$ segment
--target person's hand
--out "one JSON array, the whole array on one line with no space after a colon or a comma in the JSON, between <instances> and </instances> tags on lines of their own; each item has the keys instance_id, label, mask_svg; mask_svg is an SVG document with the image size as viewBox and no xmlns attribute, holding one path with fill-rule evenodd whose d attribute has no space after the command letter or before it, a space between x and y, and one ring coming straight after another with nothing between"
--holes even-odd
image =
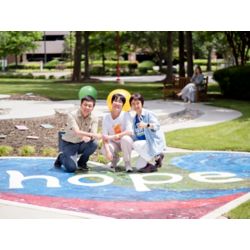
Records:
<instances>
[{"instance_id":1,"label":"person's hand","mask_svg":"<svg viewBox=\"0 0 250 250\"><path fill-rule=\"evenodd\" d=\"M145 123L141 121L138 125L138 127L142 129L147 127L147 123Z\"/></svg>"},{"instance_id":2,"label":"person's hand","mask_svg":"<svg viewBox=\"0 0 250 250\"><path fill-rule=\"evenodd\" d=\"M99 134L99 133L94 136L94 137L99 140L102 139L102 134Z\"/></svg>"},{"instance_id":3,"label":"person's hand","mask_svg":"<svg viewBox=\"0 0 250 250\"><path fill-rule=\"evenodd\" d=\"M104 142L108 142L110 138L109 137L108 135L102 135L102 139Z\"/></svg>"},{"instance_id":4,"label":"person's hand","mask_svg":"<svg viewBox=\"0 0 250 250\"><path fill-rule=\"evenodd\" d=\"M106 153L106 158L110 161L114 160L113 159L113 156L111 152L109 151L107 152Z\"/></svg>"},{"instance_id":5,"label":"person's hand","mask_svg":"<svg viewBox=\"0 0 250 250\"><path fill-rule=\"evenodd\" d=\"M82 136L82 141L84 141L86 143L90 141L91 139L91 137L87 136Z\"/></svg>"}]
</instances>

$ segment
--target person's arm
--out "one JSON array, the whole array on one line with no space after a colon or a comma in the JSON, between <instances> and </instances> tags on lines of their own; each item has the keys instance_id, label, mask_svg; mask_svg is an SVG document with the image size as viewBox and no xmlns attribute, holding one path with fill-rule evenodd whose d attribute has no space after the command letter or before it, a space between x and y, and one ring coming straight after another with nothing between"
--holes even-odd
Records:
<instances>
[{"instance_id":1,"label":"person's arm","mask_svg":"<svg viewBox=\"0 0 250 250\"><path fill-rule=\"evenodd\" d=\"M101 137L101 135L97 133L98 120L96 118L91 125L91 131L89 132L81 130L80 130L78 125L75 119L71 114L69 117L69 123L71 127L72 130L76 136L81 138L85 141L88 141L92 139L93 138L100 139ZM92 132L93 131L95 132Z\"/></svg>"},{"instance_id":2,"label":"person's arm","mask_svg":"<svg viewBox=\"0 0 250 250\"><path fill-rule=\"evenodd\" d=\"M108 117L106 115L103 119L102 126L102 139L103 147L105 151L105 157L110 161L114 160L113 159L113 156L110 150L109 144L108 133L108 120L107 122Z\"/></svg>"},{"instance_id":3,"label":"person's arm","mask_svg":"<svg viewBox=\"0 0 250 250\"><path fill-rule=\"evenodd\" d=\"M198 85L202 84L203 80L203 75L201 74L197 76L195 82L196 85Z\"/></svg>"},{"instance_id":4,"label":"person's arm","mask_svg":"<svg viewBox=\"0 0 250 250\"><path fill-rule=\"evenodd\" d=\"M190 81L192 82L190 83L195 83L196 75L194 73L193 75Z\"/></svg>"},{"instance_id":5,"label":"person's arm","mask_svg":"<svg viewBox=\"0 0 250 250\"><path fill-rule=\"evenodd\" d=\"M156 117L153 113L149 112L148 115L148 123L142 122L144 121L140 122L139 127L141 128L154 130L155 131L160 129L160 125L157 118Z\"/></svg>"}]
</instances>

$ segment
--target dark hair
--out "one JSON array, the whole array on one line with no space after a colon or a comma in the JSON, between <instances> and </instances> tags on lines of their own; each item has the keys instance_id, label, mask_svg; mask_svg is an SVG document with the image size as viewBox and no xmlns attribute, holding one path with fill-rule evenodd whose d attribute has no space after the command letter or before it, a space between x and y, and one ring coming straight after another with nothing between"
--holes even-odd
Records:
<instances>
[{"instance_id":1,"label":"dark hair","mask_svg":"<svg viewBox=\"0 0 250 250\"><path fill-rule=\"evenodd\" d=\"M111 99L111 103L113 103L115 101L121 100L123 104L124 105L126 101L126 99L122 94L116 93L118 94L114 94Z\"/></svg>"},{"instance_id":2,"label":"dark hair","mask_svg":"<svg viewBox=\"0 0 250 250\"><path fill-rule=\"evenodd\" d=\"M199 71L200 74L202 74L202 70L200 66L198 64L196 67Z\"/></svg>"},{"instance_id":3,"label":"dark hair","mask_svg":"<svg viewBox=\"0 0 250 250\"><path fill-rule=\"evenodd\" d=\"M93 96L88 95L84 97L81 99L81 104L85 101L89 102L93 102L93 106L95 106L96 101L95 98L91 97Z\"/></svg>"},{"instance_id":4,"label":"dark hair","mask_svg":"<svg viewBox=\"0 0 250 250\"><path fill-rule=\"evenodd\" d=\"M132 101L135 100L139 100L141 103L143 107L144 103L144 99L143 96L139 93L136 93L132 94L129 101L129 102L131 106Z\"/></svg>"}]
</instances>

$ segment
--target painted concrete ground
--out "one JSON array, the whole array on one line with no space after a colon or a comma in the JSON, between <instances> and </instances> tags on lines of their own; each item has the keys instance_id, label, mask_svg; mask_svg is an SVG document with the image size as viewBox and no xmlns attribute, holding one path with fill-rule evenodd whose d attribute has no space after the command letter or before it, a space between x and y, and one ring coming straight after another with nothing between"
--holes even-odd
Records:
<instances>
[{"instance_id":1,"label":"painted concrete ground","mask_svg":"<svg viewBox=\"0 0 250 250\"><path fill-rule=\"evenodd\" d=\"M127 174L123 171L112 173L94 163L90 164L92 170L87 173L80 172L76 174L66 173L53 167L53 159L47 158L0 158L0 199L48 207L118 218L199 218L219 207L237 198L250 191L250 153L203 152L196 152L192 153L166 154L164 165L156 173L146 174Z\"/></svg>"}]
</instances>

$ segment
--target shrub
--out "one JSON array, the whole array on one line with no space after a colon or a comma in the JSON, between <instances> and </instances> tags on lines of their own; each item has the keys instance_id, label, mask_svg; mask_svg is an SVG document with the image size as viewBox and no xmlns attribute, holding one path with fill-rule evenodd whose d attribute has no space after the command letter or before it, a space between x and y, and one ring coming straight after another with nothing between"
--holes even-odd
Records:
<instances>
[{"instance_id":1,"label":"shrub","mask_svg":"<svg viewBox=\"0 0 250 250\"><path fill-rule=\"evenodd\" d=\"M138 68L140 72L140 73L144 74L147 73L148 70L152 70L153 66L155 66L155 63L152 61L144 61L140 63L139 62Z\"/></svg>"},{"instance_id":2,"label":"shrub","mask_svg":"<svg viewBox=\"0 0 250 250\"><path fill-rule=\"evenodd\" d=\"M55 79L55 76L53 75L49 75L48 79Z\"/></svg>"},{"instance_id":3,"label":"shrub","mask_svg":"<svg viewBox=\"0 0 250 250\"><path fill-rule=\"evenodd\" d=\"M214 73L213 78L218 82L221 89L222 94L227 98L232 98L245 100L249 100L250 98L250 66L237 66L239 67L233 66L235 67L231 67L219 70Z\"/></svg>"},{"instance_id":4,"label":"shrub","mask_svg":"<svg viewBox=\"0 0 250 250\"><path fill-rule=\"evenodd\" d=\"M19 155L24 156L30 156L35 154L36 152L35 147L30 145L25 145L20 148L18 150Z\"/></svg>"},{"instance_id":5,"label":"shrub","mask_svg":"<svg viewBox=\"0 0 250 250\"><path fill-rule=\"evenodd\" d=\"M13 147L5 145L1 145L3 146L0 146L0 156L10 156L8 155L12 154L13 150Z\"/></svg>"},{"instance_id":6,"label":"shrub","mask_svg":"<svg viewBox=\"0 0 250 250\"><path fill-rule=\"evenodd\" d=\"M90 71L90 74L95 76L99 76L104 74L102 66L96 65L97 66L93 66Z\"/></svg>"},{"instance_id":7,"label":"shrub","mask_svg":"<svg viewBox=\"0 0 250 250\"><path fill-rule=\"evenodd\" d=\"M128 68L130 73L134 73L135 72L135 68L136 70L138 66L138 62L131 62L128 64Z\"/></svg>"},{"instance_id":8,"label":"shrub","mask_svg":"<svg viewBox=\"0 0 250 250\"><path fill-rule=\"evenodd\" d=\"M34 79L46 79L46 75L37 75L39 76L34 76Z\"/></svg>"},{"instance_id":9,"label":"shrub","mask_svg":"<svg viewBox=\"0 0 250 250\"><path fill-rule=\"evenodd\" d=\"M42 156L56 156L57 154L57 149L50 147L46 147L42 149L41 152Z\"/></svg>"},{"instance_id":10,"label":"shrub","mask_svg":"<svg viewBox=\"0 0 250 250\"><path fill-rule=\"evenodd\" d=\"M51 69L56 69L54 68L58 67L59 63L60 64L59 60L55 59L50 61L44 65L44 68Z\"/></svg>"},{"instance_id":11,"label":"shrub","mask_svg":"<svg viewBox=\"0 0 250 250\"><path fill-rule=\"evenodd\" d=\"M196 59L193 61L194 65L206 66L207 64L207 59ZM211 65L217 66L215 65L217 65L217 61L211 61Z\"/></svg>"},{"instance_id":12,"label":"shrub","mask_svg":"<svg viewBox=\"0 0 250 250\"><path fill-rule=\"evenodd\" d=\"M6 74L2 74L1 73L0 78L9 78L14 79L12 78L23 79L32 79L34 78L32 74L28 73L30 74L17 74L10 73Z\"/></svg>"}]
</instances>

